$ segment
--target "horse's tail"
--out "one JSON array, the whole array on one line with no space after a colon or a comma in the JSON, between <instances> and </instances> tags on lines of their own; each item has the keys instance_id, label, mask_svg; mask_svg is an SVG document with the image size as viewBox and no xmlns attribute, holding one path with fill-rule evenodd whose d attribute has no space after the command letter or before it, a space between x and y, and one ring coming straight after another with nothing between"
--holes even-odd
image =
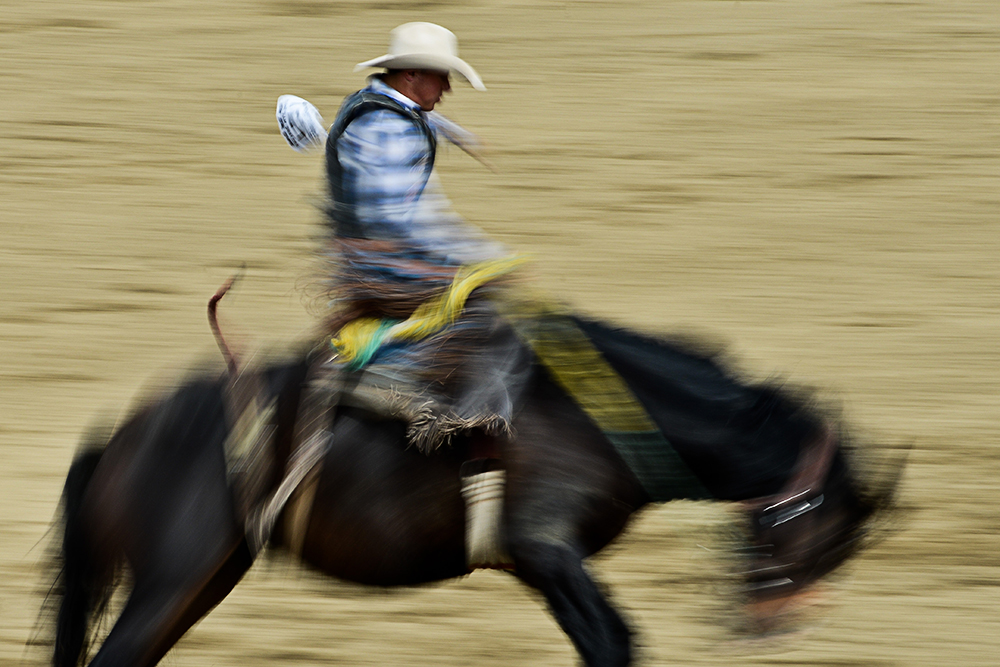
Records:
<instances>
[{"instance_id":1,"label":"horse's tail","mask_svg":"<svg viewBox=\"0 0 1000 667\"><path fill-rule=\"evenodd\" d=\"M58 606L53 663L54 667L75 667L86 657L91 615L101 611L110 595L113 581L113 572L99 566L94 556L94 549L83 523L81 512L85 494L103 454L104 447L88 443L76 456L67 475L62 496L63 512L63 533L59 557L61 567L53 592Z\"/></svg>"}]
</instances>

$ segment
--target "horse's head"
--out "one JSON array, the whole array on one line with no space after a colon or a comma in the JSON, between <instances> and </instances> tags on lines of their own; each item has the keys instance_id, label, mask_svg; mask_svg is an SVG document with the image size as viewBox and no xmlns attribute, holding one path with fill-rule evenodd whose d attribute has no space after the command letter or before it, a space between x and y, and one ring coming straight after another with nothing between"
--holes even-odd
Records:
<instances>
[{"instance_id":1,"label":"horse's head","mask_svg":"<svg viewBox=\"0 0 1000 667\"><path fill-rule=\"evenodd\" d=\"M835 569L860 549L870 535L872 520L892 506L902 464L897 465L893 479L874 488L863 488L838 435L828 428L803 449L796 471L779 494L747 503L749 522L749 565L744 573L747 598L757 630L768 630L797 607L809 586Z\"/></svg>"}]
</instances>

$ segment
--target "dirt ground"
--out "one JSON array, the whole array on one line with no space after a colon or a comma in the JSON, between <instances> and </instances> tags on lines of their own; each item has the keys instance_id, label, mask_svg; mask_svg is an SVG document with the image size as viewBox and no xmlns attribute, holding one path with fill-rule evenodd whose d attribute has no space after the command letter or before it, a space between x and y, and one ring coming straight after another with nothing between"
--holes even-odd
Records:
<instances>
[{"instance_id":1,"label":"dirt ground","mask_svg":"<svg viewBox=\"0 0 1000 667\"><path fill-rule=\"evenodd\" d=\"M364 83L353 64L385 53L387 30L410 19L448 25L490 89L484 94L459 85L441 109L489 141L495 174L455 150L443 151L438 164L457 210L518 251L533 253L536 281L586 313L653 331L686 332L726 343L747 374L815 386L878 444L913 444L898 529L833 581L829 605L802 633L766 641L741 640L726 630L717 590L721 575L711 534L727 517L721 506L682 503L649 510L593 568L639 632L642 665L994 665L1000 649L1000 456L996 455L1000 388L1000 10L992 0L771 2L706 0L528 1L165 0L150 2L6 2L0 17L0 202L0 664L37 663L45 650L28 646L44 590L46 536L78 437L95 418L114 419L142 392L175 381L194 361L216 355L204 314L206 298L241 265L247 275L223 308L223 320L245 346L281 347L306 336L313 321L301 293L318 218L309 200L321 191L321 158L292 152L277 133L273 102L284 92L307 97L331 120L342 97ZM501 574L485 573L422 590L374 591L318 578L278 559L266 561L166 659L169 665L362 664L433 665L571 665L575 654L536 596Z\"/></svg>"}]
</instances>

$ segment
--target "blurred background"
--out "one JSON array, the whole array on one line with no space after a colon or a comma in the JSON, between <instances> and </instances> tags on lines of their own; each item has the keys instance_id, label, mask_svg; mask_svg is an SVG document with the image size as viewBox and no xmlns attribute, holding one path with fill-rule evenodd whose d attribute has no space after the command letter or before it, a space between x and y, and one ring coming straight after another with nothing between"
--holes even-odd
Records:
<instances>
[{"instance_id":1,"label":"blurred background","mask_svg":"<svg viewBox=\"0 0 1000 667\"><path fill-rule=\"evenodd\" d=\"M863 2L448 0L416 2L305 0L170 0L5 2L0 17L0 225L0 665L45 660L45 647L26 648L45 589L47 533L79 434L97 417L114 420L143 392L178 379L194 362L218 356L204 315L207 297L242 265L246 276L220 307L223 325L244 348L281 349L309 335L313 320L304 293L319 216L310 201L323 190L321 155L297 155L282 142L274 119L275 100L286 92L306 97L331 121L342 98L365 83L353 64L385 53L390 28L409 20L435 21L458 33L461 55L483 75L488 93L458 84L439 110L481 135L491 146L495 175L455 149L441 151L437 165L456 210L514 249L533 254L537 282L584 313L650 331L681 333L725 344L746 375L815 386L872 442L912 444L897 530L834 580L831 605L802 633L755 643L727 633L717 589L726 582L709 534L727 519L722 507L693 503L654 508L592 566L639 633L640 664L994 665L1000 648L1000 456L996 452L1000 411L1000 8L990 0ZM577 658L535 595L504 575L487 573L420 590L373 591L317 578L278 559L265 562L166 659L170 665L356 664L441 665L571 665Z\"/></svg>"}]
</instances>

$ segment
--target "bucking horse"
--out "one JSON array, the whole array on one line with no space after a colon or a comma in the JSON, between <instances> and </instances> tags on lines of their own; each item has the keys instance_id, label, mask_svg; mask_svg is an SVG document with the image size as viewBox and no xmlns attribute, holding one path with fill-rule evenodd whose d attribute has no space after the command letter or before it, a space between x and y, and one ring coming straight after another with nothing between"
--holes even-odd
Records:
<instances>
[{"instance_id":1,"label":"bucking horse","mask_svg":"<svg viewBox=\"0 0 1000 667\"><path fill-rule=\"evenodd\" d=\"M511 575L540 592L588 667L626 666L633 658L632 632L585 567L585 560L617 538L634 514L651 503L691 498L739 503L748 545L743 590L750 601L771 602L797 595L859 550L876 515L891 502L895 483L875 489L863 483L842 423L781 384L748 381L711 356L681 344L569 315L558 326L571 327L612 370L651 423L652 429L621 429L603 422L556 366L535 359L510 437L503 438L498 456L506 473L500 538ZM54 667L150 667L158 663L187 630L227 596L251 566L260 548L249 538L227 453L239 424L232 414L233 367L228 372L200 375L139 409L107 438L84 442L68 472L62 497L61 570L54 591L57 607ZM461 435L429 455L408 445L405 423L347 401L329 412L322 458L287 496L266 536L269 548L283 548L329 576L377 587L409 586L468 575L466 512L460 486L461 468L469 459L470 438ZM255 427L267 429L268 457L276 463L256 483L265 497L287 480L311 362L309 350L253 371L258 394L272 398ZM132 591L101 646L91 647L95 626L126 567Z\"/></svg>"}]
</instances>

